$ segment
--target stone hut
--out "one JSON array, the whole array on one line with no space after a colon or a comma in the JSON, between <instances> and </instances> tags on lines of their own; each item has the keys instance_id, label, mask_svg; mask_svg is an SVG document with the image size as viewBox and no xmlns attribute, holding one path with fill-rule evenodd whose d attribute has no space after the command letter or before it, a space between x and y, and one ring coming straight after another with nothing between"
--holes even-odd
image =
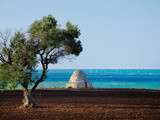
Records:
<instances>
[{"instance_id":1,"label":"stone hut","mask_svg":"<svg viewBox=\"0 0 160 120\"><path fill-rule=\"evenodd\" d=\"M91 82L86 78L86 74L82 71L81 70L78 70L74 71L70 78L69 82L67 83L66 88L93 88Z\"/></svg>"}]
</instances>

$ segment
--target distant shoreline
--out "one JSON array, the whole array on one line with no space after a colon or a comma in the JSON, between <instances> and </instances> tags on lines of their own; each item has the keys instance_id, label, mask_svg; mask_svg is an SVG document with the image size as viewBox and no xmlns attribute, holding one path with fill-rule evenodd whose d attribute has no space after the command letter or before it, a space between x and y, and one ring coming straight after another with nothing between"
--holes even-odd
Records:
<instances>
[{"instance_id":1,"label":"distant shoreline","mask_svg":"<svg viewBox=\"0 0 160 120\"><path fill-rule=\"evenodd\" d=\"M144 68L112 68L108 67L104 68L99 68L101 67L96 68L92 67L94 68L57 68L53 69L51 68L47 70L160 70L160 67L156 68L155 67L151 68L153 67L149 68L148 67ZM40 67L38 70L42 70Z\"/></svg>"},{"instance_id":2,"label":"distant shoreline","mask_svg":"<svg viewBox=\"0 0 160 120\"><path fill-rule=\"evenodd\" d=\"M98 88L84 89L80 89L66 88L37 88L36 91L56 91L54 92L59 91L74 91L72 92L77 91L81 91L79 92L83 91L82 92L88 91L93 92L111 92L109 91L116 92L126 92L124 91L129 92L141 92L139 93L146 92L150 92L148 93L152 92L150 93L155 92L160 92L160 90L158 89L144 89L130 88ZM17 92L15 91L20 92L24 90L20 88L18 89L13 90L5 89L0 89L0 92Z\"/></svg>"}]
</instances>

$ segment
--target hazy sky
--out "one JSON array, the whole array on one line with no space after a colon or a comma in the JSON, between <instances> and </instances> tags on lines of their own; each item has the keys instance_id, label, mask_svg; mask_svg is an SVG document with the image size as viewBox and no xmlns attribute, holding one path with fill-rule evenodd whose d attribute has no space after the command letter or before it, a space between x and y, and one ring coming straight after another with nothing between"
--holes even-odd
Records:
<instances>
[{"instance_id":1,"label":"hazy sky","mask_svg":"<svg viewBox=\"0 0 160 120\"><path fill-rule=\"evenodd\" d=\"M70 63L70 60L63 60L59 64L55 66L51 66L51 68L118 68L124 68L128 67L135 68L160 68L160 0L0 0L0 30L3 31L6 29L19 30L26 30L29 25L35 20L40 18L46 15L51 14L56 17L56 18L63 27L65 22L70 21L78 25L81 30L82 34L80 38L82 42L84 49L83 53L78 57L74 59Z\"/></svg>"}]
</instances>

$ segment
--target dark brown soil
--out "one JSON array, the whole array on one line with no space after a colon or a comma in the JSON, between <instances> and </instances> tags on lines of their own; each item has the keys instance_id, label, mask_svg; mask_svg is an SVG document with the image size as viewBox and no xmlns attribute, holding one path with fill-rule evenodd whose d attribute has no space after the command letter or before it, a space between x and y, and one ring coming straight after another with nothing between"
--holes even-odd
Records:
<instances>
[{"instance_id":1,"label":"dark brown soil","mask_svg":"<svg viewBox=\"0 0 160 120\"><path fill-rule=\"evenodd\" d=\"M142 90L138 90L116 89L94 90L63 90L53 90L36 90L35 98L38 104L36 108L25 110L19 107L21 104L22 95L22 91L8 91L0 92L0 120L160 120L160 91Z\"/></svg>"}]
</instances>

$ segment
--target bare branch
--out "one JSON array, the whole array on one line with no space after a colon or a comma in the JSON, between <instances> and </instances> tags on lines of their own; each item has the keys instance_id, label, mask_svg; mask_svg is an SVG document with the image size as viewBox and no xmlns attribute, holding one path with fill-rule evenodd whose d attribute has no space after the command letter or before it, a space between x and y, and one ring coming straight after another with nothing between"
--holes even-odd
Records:
<instances>
[{"instance_id":1,"label":"bare branch","mask_svg":"<svg viewBox=\"0 0 160 120\"><path fill-rule=\"evenodd\" d=\"M1 46L6 47L7 47L9 41L11 36L11 32L8 30L7 29L4 33L0 32L0 47L3 47Z\"/></svg>"},{"instance_id":2,"label":"bare branch","mask_svg":"<svg viewBox=\"0 0 160 120\"><path fill-rule=\"evenodd\" d=\"M4 63L10 63L11 61L11 52L9 49L8 54L9 55L5 56L3 55L2 51L5 47L7 50L8 47L11 35L11 32L8 30L7 29L4 33L0 32L0 61Z\"/></svg>"},{"instance_id":3,"label":"bare branch","mask_svg":"<svg viewBox=\"0 0 160 120\"><path fill-rule=\"evenodd\" d=\"M57 48L53 53L48 56L47 60L47 64L52 63L53 64L57 63L59 58L61 57L65 57L63 56L67 55L67 53L63 47L59 47L61 48Z\"/></svg>"}]
</instances>

